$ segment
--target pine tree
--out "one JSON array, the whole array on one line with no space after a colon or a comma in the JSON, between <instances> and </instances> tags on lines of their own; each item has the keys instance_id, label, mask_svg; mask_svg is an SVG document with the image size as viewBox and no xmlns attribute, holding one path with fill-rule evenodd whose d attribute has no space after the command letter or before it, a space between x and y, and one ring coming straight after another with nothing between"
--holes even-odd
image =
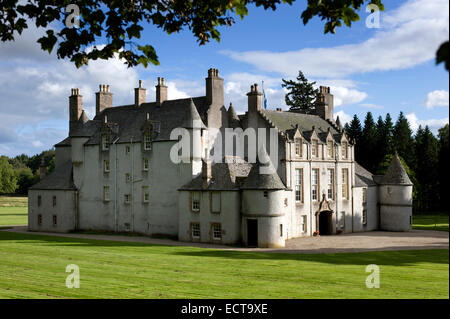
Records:
<instances>
[{"instance_id":1,"label":"pine tree","mask_svg":"<svg viewBox=\"0 0 450 319\"><path fill-rule=\"evenodd\" d=\"M400 113L393 130L393 140L394 148L410 167L413 167L415 158L414 151L414 141L412 135L412 131L410 128L408 120L404 116L403 112Z\"/></svg>"},{"instance_id":2,"label":"pine tree","mask_svg":"<svg viewBox=\"0 0 450 319\"><path fill-rule=\"evenodd\" d=\"M354 140L358 145L361 141L361 139L362 129L360 121L356 114L355 114L353 118L350 123L349 127L348 132L347 132L351 140Z\"/></svg>"},{"instance_id":3,"label":"pine tree","mask_svg":"<svg viewBox=\"0 0 450 319\"><path fill-rule=\"evenodd\" d=\"M449 187L449 164L448 166L449 160L449 124L446 124L443 128L439 129L438 133L439 141L439 166L439 181L440 203L440 211L449 211L448 204L447 206L446 198L450 192Z\"/></svg>"},{"instance_id":4,"label":"pine tree","mask_svg":"<svg viewBox=\"0 0 450 319\"><path fill-rule=\"evenodd\" d=\"M315 82L309 82L302 72L303 71L299 71L299 76L295 79L298 81L288 80L282 79L282 87L287 89L289 91L285 96L285 101L286 105L290 106L290 110L301 110L308 111L313 110L316 99L317 94L319 93L318 89L314 89Z\"/></svg>"},{"instance_id":5,"label":"pine tree","mask_svg":"<svg viewBox=\"0 0 450 319\"><path fill-rule=\"evenodd\" d=\"M362 131L361 142L359 146L359 150L356 150L357 153L361 155L359 157L360 159L360 164L371 172L375 172L378 163L376 162L374 157L372 154L373 150L376 149L376 128L374 120L371 112L367 112L364 122L364 127Z\"/></svg>"}]
</instances>

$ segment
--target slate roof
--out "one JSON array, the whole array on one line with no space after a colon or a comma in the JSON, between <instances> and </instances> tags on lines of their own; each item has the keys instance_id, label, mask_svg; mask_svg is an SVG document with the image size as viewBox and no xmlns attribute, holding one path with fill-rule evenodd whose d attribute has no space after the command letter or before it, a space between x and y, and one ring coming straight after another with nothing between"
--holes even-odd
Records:
<instances>
[{"instance_id":1,"label":"slate roof","mask_svg":"<svg viewBox=\"0 0 450 319\"><path fill-rule=\"evenodd\" d=\"M73 181L72 161L68 161L57 168L50 174L28 189L31 190L76 190L76 187Z\"/></svg>"},{"instance_id":2,"label":"slate roof","mask_svg":"<svg viewBox=\"0 0 450 319\"><path fill-rule=\"evenodd\" d=\"M386 172L386 174L382 177L380 182L381 184L412 185L412 183L408 176L404 167L403 166L397 153L396 153L393 158Z\"/></svg>"},{"instance_id":3,"label":"slate roof","mask_svg":"<svg viewBox=\"0 0 450 319\"><path fill-rule=\"evenodd\" d=\"M361 187L374 186L378 184L374 181L374 179L373 174L371 173L355 161L355 186L357 187Z\"/></svg>"},{"instance_id":4,"label":"slate roof","mask_svg":"<svg viewBox=\"0 0 450 319\"><path fill-rule=\"evenodd\" d=\"M199 175L192 180L188 183L181 187L180 190L239 190L240 182L242 178L246 178L249 173L252 165L244 161L243 161L239 163L217 163L212 165L211 171L212 177L210 182L207 188L203 188L202 174Z\"/></svg>"},{"instance_id":5,"label":"slate roof","mask_svg":"<svg viewBox=\"0 0 450 319\"><path fill-rule=\"evenodd\" d=\"M133 104L113 107L104 110L95 116L93 120L87 120L87 115L82 116L79 123L70 134L71 137L90 137L85 145L91 145L100 144L101 138L101 129L104 124L105 115L108 123L115 126L117 132L115 138L119 137L118 143L140 142L142 138L142 133L141 129L147 118L147 112L150 121L159 123L158 132L153 139L154 141L163 140L169 140L171 131L175 128L192 126L192 119L201 119L203 128L207 119L207 111L209 106L206 101L206 97L197 97L164 101L160 107L156 102L145 103L138 107ZM66 139L55 145L59 146L66 145L68 141Z\"/></svg>"},{"instance_id":6,"label":"slate roof","mask_svg":"<svg viewBox=\"0 0 450 319\"><path fill-rule=\"evenodd\" d=\"M266 190L277 190L286 189L286 187L281 180L279 176L275 170L270 174L264 174L259 170L264 166L260 162L256 162L258 163L254 164L247 178L241 187L241 189Z\"/></svg>"},{"instance_id":7,"label":"slate roof","mask_svg":"<svg viewBox=\"0 0 450 319\"><path fill-rule=\"evenodd\" d=\"M241 127L240 119L239 118L233 106L230 104L229 108L227 112L228 116L228 123L230 128L234 128Z\"/></svg>"}]
</instances>

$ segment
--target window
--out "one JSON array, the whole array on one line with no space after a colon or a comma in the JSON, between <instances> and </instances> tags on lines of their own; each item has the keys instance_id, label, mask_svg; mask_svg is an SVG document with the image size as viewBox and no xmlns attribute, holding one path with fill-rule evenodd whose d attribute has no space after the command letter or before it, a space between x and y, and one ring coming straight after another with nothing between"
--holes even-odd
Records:
<instances>
[{"instance_id":1,"label":"window","mask_svg":"<svg viewBox=\"0 0 450 319\"><path fill-rule=\"evenodd\" d=\"M144 186L142 187L143 201L144 203L148 203L149 201L149 188L148 186Z\"/></svg>"},{"instance_id":2,"label":"window","mask_svg":"<svg viewBox=\"0 0 450 319\"><path fill-rule=\"evenodd\" d=\"M103 197L104 201L109 201L110 199L110 191L109 186L104 186L103 189Z\"/></svg>"},{"instance_id":3,"label":"window","mask_svg":"<svg viewBox=\"0 0 450 319\"><path fill-rule=\"evenodd\" d=\"M339 218L338 226L340 229L344 229L345 227L345 211L341 211Z\"/></svg>"},{"instance_id":4,"label":"window","mask_svg":"<svg viewBox=\"0 0 450 319\"><path fill-rule=\"evenodd\" d=\"M38 225L42 225L42 216L40 213L37 217L37 221Z\"/></svg>"},{"instance_id":5,"label":"window","mask_svg":"<svg viewBox=\"0 0 450 319\"><path fill-rule=\"evenodd\" d=\"M130 173L126 173L125 175L125 179L126 183L130 183L131 181L131 174Z\"/></svg>"},{"instance_id":6,"label":"window","mask_svg":"<svg viewBox=\"0 0 450 319\"><path fill-rule=\"evenodd\" d=\"M330 200L334 199L334 170L332 169L327 169L327 179L328 183L327 188L327 199Z\"/></svg>"},{"instance_id":7,"label":"window","mask_svg":"<svg viewBox=\"0 0 450 319\"><path fill-rule=\"evenodd\" d=\"M333 158L333 148L334 144L333 146L333 141L327 141L327 154L328 158Z\"/></svg>"},{"instance_id":8,"label":"window","mask_svg":"<svg viewBox=\"0 0 450 319\"><path fill-rule=\"evenodd\" d=\"M198 223L192 223L191 226L191 235L193 239L199 239L200 237L200 224Z\"/></svg>"},{"instance_id":9,"label":"window","mask_svg":"<svg viewBox=\"0 0 450 319\"><path fill-rule=\"evenodd\" d=\"M264 197L267 198L268 198L268 191L264 191L263 194Z\"/></svg>"},{"instance_id":10,"label":"window","mask_svg":"<svg viewBox=\"0 0 450 319\"><path fill-rule=\"evenodd\" d=\"M341 147L341 154L343 159L347 159L348 157L348 143L346 142L342 142Z\"/></svg>"},{"instance_id":11,"label":"window","mask_svg":"<svg viewBox=\"0 0 450 319\"><path fill-rule=\"evenodd\" d=\"M53 219L52 217L53 222L53 226L56 226L57 224L57 215L53 215Z\"/></svg>"},{"instance_id":12,"label":"window","mask_svg":"<svg viewBox=\"0 0 450 319\"><path fill-rule=\"evenodd\" d=\"M104 172L110 172L110 161L108 160L104 160Z\"/></svg>"},{"instance_id":13,"label":"window","mask_svg":"<svg viewBox=\"0 0 450 319\"><path fill-rule=\"evenodd\" d=\"M52 204L54 208L55 207L57 202L56 196L53 196L52 200Z\"/></svg>"},{"instance_id":14,"label":"window","mask_svg":"<svg viewBox=\"0 0 450 319\"><path fill-rule=\"evenodd\" d=\"M347 168L343 168L342 171L342 198L345 199L349 199L348 188L348 170Z\"/></svg>"},{"instance_id":15,"label":"window","mask_svg":"<svg viewBox=\"0 0 450 319\"><path fill-rule=\"evenodd\" d=\"M312 199L313 201L317 201L318 199L319 181L319 169L312 169Z\"/></svg>"},{"instance_id":16,"label":"window","mask_svg":"<svg viewBox=\"0 0 450 319\"><path fill-rule=\"evenodd\" d=\"M363 210L362 221L363 225L366 225L367 223L367 210L365 209Z\"/></svg>"},{"instance_id":17,"label":"window","mask_svg":"<svg viewBox=\"0 0 450 319\"><path fill-rule=\"evenodd\" d=\"M363 204L366 204L367 202L367 188L363 188L362 191L362 200Z\"/></svg>"},{"instance_id":18,"label":"window","mask_svg":"<svg viewBox=\"0 0 450 319\"><path fill-rule=\"evenodd\" d=\"M318 141L316 140L312 140L311 149L312 157L318 157L319 153L318 148Z\"/></svg>"},{"instance_id":19,"label":"window","mask_svg":"<svg viewBox=\"0 0 450 319\"><path fill-rule=\"evenodd\" d=\"M102 136L102 150L105 151L109 150L109 136L105 134L103 135Z\"/></svg>"},{"instance_id":20,"label":"window","mask_svg":"<svg viewBox=\"0 0 450 319\"><path fill-rule=\"evenodd\" d=\"M301 157L302 155L302 142L301 138L296 138L294 139L295 143L295 155Z\"/></svg>"},{"instance_id":21,"label":"window","mask_svg":"<svg viewBox=\"0 0 450 319\"><path fill-rule=\"evenodd\" d=\"M301 222L300 227L301 233L306 233L307 231L307 217L308 216L304 215L302 216L301 217Z\"/></svg>"},{"instance_id":22,"label":"window","mask_svg":"<svg viewBox=\"0 0 450 319\"><path fill-rule=\"evenodd\" d=\"M191 195L191 210L196 212L200 210L200 193L198 192L192 192Z\"/></svg>"},{"instance_id":23,"label":"window","mask_svg":"<svg viewBox=\"0 0 450 319\"><path fill-rule=\"evenodd\" d=\"M302 189L303 179L303 169L296 169L295 172L295 198L296 202L303 202L303 193Z\"/></svg>"},{"instance_id":24,"label":"window","mask_svg":"<svg viewBox=\"0 0 450 319\"><path fill-rule=\"evenodd\" d=\"M280 237L283 237L283 226L284 225L280 224Z\"/></svg>"},{"instance_id":25,"label":"window","mask_svg":"<svg viewBox=\"0 0 450 319\"><path fill-rule=\"evenodd\" d=\"M143 161L143 169L144 171L148 171L149 169L149 162L148 158L144 158Z\"/></svg>"},{"instance_id":26,"label":"window","mask_svg":"<svg viewBox=\"0 0 450 319\"><path fill-rule=\"evenodd\" d=\"M150 150L151 148L151 136L150 132L146 132L144 135L144 150Z\"/></svg>"},{"instance_id":27,"label":"window","mask_svg":"<svg viewBox=\"0 0 450 319\"><path fill-rule=\"evenodd\" d=\"M219 192L212 192L211 195L211 212L214 213L220 213L221 209L221 193Z\"/></svg>"},{"instance_id":28,"label":"window","mask_svg":"<svg viewBox=\"0 0 450 319\"><path fill-rule=\"evenodd\" d=\"M130 204L131 202L131 195L129 194L125 194L124 197L124 203L126 204Z\"/></svg>"},{"instance_id":29,"label":"window","mask_svg":"<svg viewBox=\"0 0 450 319\"><path fill-rule=\"evenodd\" d=\"M38 199L37 197L38 201L38 207L41 206L42 203L42 199L41 195L38 195Z\"/></svg>"},{"instance_id":30,"label":"window","mask_svg":"<svg viewBox=\"0 0 450 319\"><path fill-rule=\"evenodd\" d=\"M212 224L212 229L213 239L216 240L221 240L222 238L222 231L221 224L219 223L216 223Z\"/></svg>"},{"instance_id":31,"label":"window","mask_svg":"<svg viewBox=\"0 0 450 319\"><path fill-rule=\"evenodd\" d=\"M127 155L130 154L131 150L131 148L128 144L125 148L125 152Z\"/></svg>"}]
</instances>

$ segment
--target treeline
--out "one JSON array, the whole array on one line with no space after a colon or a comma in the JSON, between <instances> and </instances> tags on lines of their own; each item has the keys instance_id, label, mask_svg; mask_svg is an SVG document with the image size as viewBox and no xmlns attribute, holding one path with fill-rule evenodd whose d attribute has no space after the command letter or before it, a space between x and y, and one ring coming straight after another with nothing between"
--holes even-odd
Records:
<instances>
[{"instance_id":1,"label":"treeline","mask_svg":"<svg viewBox=\"0 0 450 319\"><path fill-rule=\"evenodd\" d=\"M28 188L39 181L39 170L42 160L47 169L47 174L53 171L55 167L55 150L47 150L30 157L31 156L24 154L11 158L4 156L0 156L0 194L16 194L27 195Z\"/></svg>"},{"instance_id":2,"label":"treeline","mask_svg":"<svg viewBox=\"0 0 450 319\"><path fill-rule=\"evenodd\" d=\"M399 154L411 180L414 184L413 202L415 211L448 211L448 207L444 201L449 192L449 183L448 179L449 167L449 124L439 129L437 137L431 132L428 126L420 126L414 135L408 121L401 111L395 123L388 112L383 120L380 115L375 123L372 113L368 112L362 124L355 114L351 122L346 124L344 128L350 138L356 141L355 157L359 164L375 174L384 174L395 151Z\"/></svg>"}]
</instances>

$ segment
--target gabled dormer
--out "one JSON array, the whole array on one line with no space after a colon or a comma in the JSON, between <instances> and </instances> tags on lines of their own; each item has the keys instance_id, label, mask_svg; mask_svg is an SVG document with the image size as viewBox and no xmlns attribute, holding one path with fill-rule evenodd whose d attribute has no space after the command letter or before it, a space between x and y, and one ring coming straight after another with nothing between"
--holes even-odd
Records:
<instances>
[{"instance_id":1,"label":"gabled dormer","mask_svg":"<svg viewBox=\"0 0 450 319\"><path fill-rule=\"evenodd\" d=\"M330 128L328 128L325 141L326 142L325 157L327 159L334 159L335 157L335 141L331 132Z\"/></svg>"},{"instance_id":2,"label":"gabled dormer","mask_svg":"<svg viewBox=\"0 0 450 319\"><path fill-rule=\"evenodd\" d=\"M314 126L313 126L311 131L309 133L310 138L309 139L311 145L310 148L310 158L313 159L317 159L321 158L319 150L319 144L322 144L319 136Z\"/></svg>"},{"instance_id":3,"label":"gabled dormer","mask_svg":"<svg viewBox=\"0 0 450 319\"><path fill-rule=\"evenodd\" d=\"M156 121L150 119L150 116L148 112L146 115L146 119L142 125L141 127L142 141L142 150L145 151L150 151L152 148L152 144L153 140L157 137L160 131L160 122Z\"/></svg>"},{"instance_id":4,"label":"gabled dormer","mask_svg":"<svg viewBox=\"0 0 450 319\"><path fill-rule=\"evenodd\" d=\"M340 145L339 150L340 150L339 154L339 158L343 160L347 160L351 158L350 156L351 152L351 146L348 137L344 131L340 136L339 135L338 141Z\"/></svg>"}]
</instances>

